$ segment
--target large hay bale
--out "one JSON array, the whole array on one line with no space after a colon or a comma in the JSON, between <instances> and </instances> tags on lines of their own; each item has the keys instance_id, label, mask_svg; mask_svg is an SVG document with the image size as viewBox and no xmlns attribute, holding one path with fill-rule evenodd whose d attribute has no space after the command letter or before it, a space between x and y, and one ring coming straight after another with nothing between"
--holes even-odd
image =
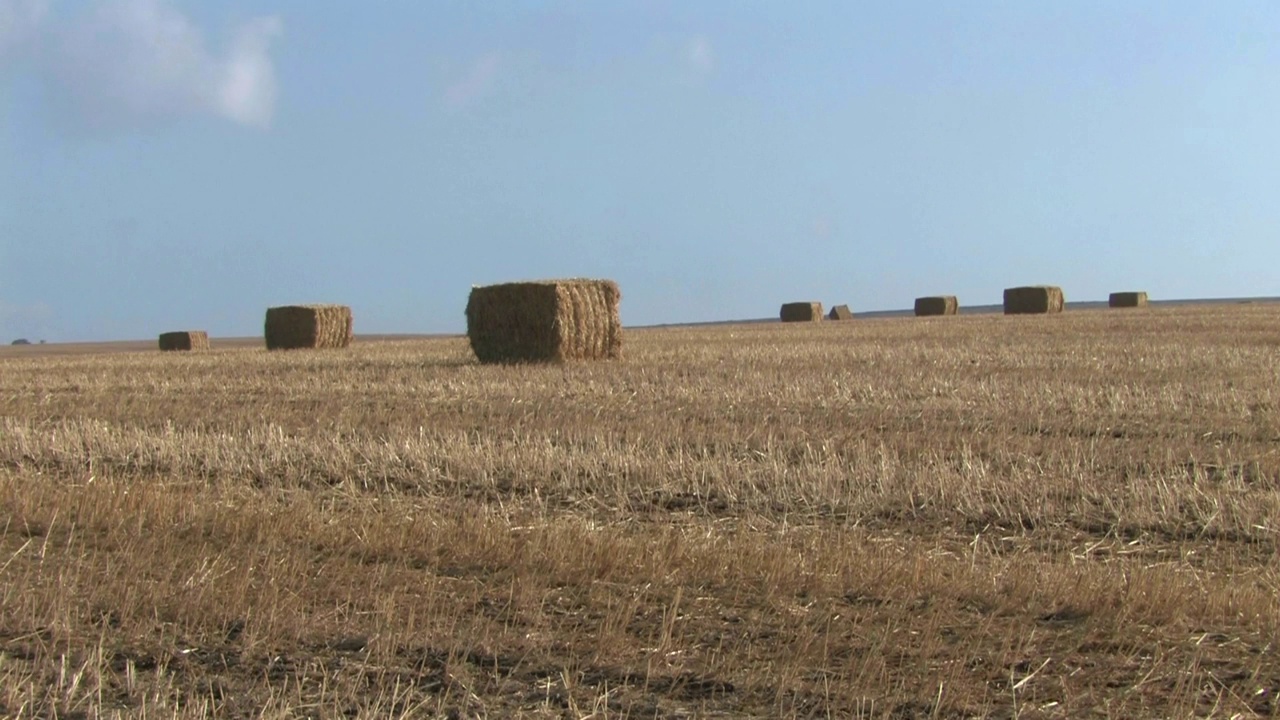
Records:
<instances>
[{"instance_id":1,"label":"large hay bale","mask_svg":"<svg viewBox=\"0 0 1280 720\"><path fill-rule=\"evenodd\" d=\"M823 320L823 307L821 302L793 302L783 304L780 309L780 318L782 322L817 322Z\"/></svg>"},{"instance_id":2,"label":"large hay bale","mask_svg":"<svg viewBox=\"0 0 1280 720\"><path fill-rule=\"evenodd\" d=\"M828 316L828 319L840 321L845 320L852 320L854 316L848 305L841 305L833 306Z\"/></svg>"},{"instance_id":3,"label":"large hay bale","mask_svg":"<svg viewBox=\"0 0 1280 720\"><path fill-rule=\"evenodd\" d=\"M916 298L914 305L914 316L933 316L956 315L958 311L958 301L956 296L932 296Z\"/></svg>"},{"instance_id":4,"label":"large hay bale","mask_svg":"<svg viewBox=\"0 0 1280 720\"><path fill-rule=\"evenodd\" d=\"M353 338L353 315L350 306L327 304L314 304L272 307L267 310L264 328L267 349L338 348L348 347Z\"/></svg>"},{"instance_id":5,"label":"large hay bale","mask_svg":"<svg viewBox=\"0 0 1280 720\"><path fill-rule=\"evenodd\" d=\"M1064 306L1064 295L1062 289L1056 286L1025 286L1005 289L1003 297L1004 314L1033 314L1058 313L1062 311Z\"/></svg>"},{"instance_id":6,"label":"large hay bale","mask_svg":"<svg viewBox=\"0 0 1280 720\"><path fill-rule=\"evenodd\" d=\"M1110 308L1127 308L1146 307L1148 304L1148 294L1144 291L1127 291L1110 293L1108 303Z\"/></svg>"},{"instance_id":7,"label":"large hay bale","mask_svg":"<svg viewBox=\"0 0 1280 720\"><path fill-rule=\"evenodd\" d=\"M616 359L622 355L622 327L619 313L620 289L613 280L565 279L509 283L472 287L466 309L468 339L477 358L483 363L544 362Z\"/></svg>"},{"instance_id":8,"label":"large hay bale","mask_svg":"<svg viewBox=\"0 0 1280 720\"><path fill-rule=\"evenodd\" d=\"M210 345L207 332L203 331L175 331L160 334L158 340L160 351L197 351L210 349Z\"/></svg>"}]
</instances>

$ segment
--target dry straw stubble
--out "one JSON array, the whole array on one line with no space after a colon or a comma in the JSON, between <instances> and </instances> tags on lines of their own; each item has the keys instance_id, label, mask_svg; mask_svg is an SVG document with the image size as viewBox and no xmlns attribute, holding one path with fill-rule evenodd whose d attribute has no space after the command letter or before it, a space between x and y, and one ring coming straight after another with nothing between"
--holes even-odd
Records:
<instances>
[{"instance_id":1,"label":"dry straw stubble","mask_svg":"<svg viewBox=\"0 0 1280 720\"><path fill-rule=\"evenodd\" d=\"M1109 295L1108 304L1112 308L1125 308L1146 307L1148 304L1148 294L1144 291L1127 291L1123 292L1114 292Z\"/></svg>"},{"instance_id":2,"label":"dry straw stubble","mask_svg":"<svg viewBox=\"0 0 1280 720\"><path fill-rule=\"evenodd\" d=\"M173 332L166 332L159 335L159 350L164 351L197 351L210 349L209 339L206 331L175 331Z\"/></svg>"},{"instance_id":3,"label":"dry straw stubble","mask_svg":"<svg viewBox=\"0 0 1280 720\"><path fill-rule=\"evenodd\" d=\"M456 363L462 338L359 344L290 373L269 353L231 352L192 368L156 352L0 361L0 503L13 520L0 535L1 716L62 717L108 712L192 720L212 716L545 717L596 706L620 718L671 715L734 717L1273 717L1280 670L1275 527L1280 527L1276 415L1242 409L1241 397L1275 407L1274 338L1280 306L1257 303L1139 313L1069 313L1042 324L978 316L935 324L895 318L858 325L857 337L771 323L628 332L627 362L495 371Z\"/></svg>"},{"instance_id":4,"label":"dry straw stubble","mask_svg":"<svg viewBox=\"0 0 1280 720\"><path fill-rule=\"evenodd\" d=\"M272 307L267 310L264 327L266 345L268 349L343 348L349 346L353 338L353 315L350 306L329 304L313 304Z\"/></svg>"},{"instance_id":5,"label":"dry straw stubble","mask_svg":"<svg viewBox=\"0 0 1280 720\"><path fill-rule=\"evenodd\" d=\"M563 279L507 283L473 287L466 306L467 333L473 352L482 363L541 362L618 359L622 355L622 329L619 310L621 294L617 283L611 280L587 279Z\"/></svg>"},{"instance_id":6,"label":"dry straw stubble","mask_svg":"<svg viewBox=\"0 0 1280 720\"><path fill-rule=\"evenodd\" d=\"M783 304L780 309L780 321L785 322L817 322L823 320L823 307L821 302L793 302Z\"/></svg>"},{"instance_id":7,"label":"dry straw stubble","mask_svg":"<svg viewBox=\"0 0 1280 720\"><path fill-rule=\"evenodd\" d=\"M956 296L948 295L946 296L933 296L916 298L914 306L914 315L919 316L931 316L954 315L958 314L958 301Z\"/></svg>"},{"instance_id":8,"label":"dry straw stubble","mask_svg":"<svg viewBox=\"0 0 1280 720\"><path fill-rule=\"evenodd\" d=\"M1064 295L1062 289L1057 286L1040 285L1009 288L1004 290L1003 299L1004 314L1034 314L1057 313L1062 312L1064 305Z\"/></svg>"}]
</instances>

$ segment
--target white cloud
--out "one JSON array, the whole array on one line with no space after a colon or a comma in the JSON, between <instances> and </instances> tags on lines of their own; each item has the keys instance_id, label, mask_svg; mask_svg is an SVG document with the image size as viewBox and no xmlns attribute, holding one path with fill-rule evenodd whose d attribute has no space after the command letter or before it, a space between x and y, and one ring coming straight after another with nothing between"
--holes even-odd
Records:
<instances>
[{"instance_id":1,"label":"white cloud","mask_svg":"<svg viewBox=\"0 0 1280 720\"><path fill-rule=\"evenodd\" d=\"M268 127L273 114L276 96L276 86L274 70L268 50L271 40L282 32L282 22L276 16L254 20L239 31L231 55L225 65L218 87L218 105L225 116L242 124Z\"/></svg>"},{"instance_id":2,"label":"white cloud","mask_svg":"<svg viewBox=\"0 0 1280 720\"><path fill-rule=\"evenodd\" d=\"M699 35L692 38L686 43L684 51L686 64L696 77L703 78L711 74L715 68L715 53L710 41L705 35Z\"/></svg>"},{"instance_id":3,"label":"white cloud","mask_svg":"<svg viewBox=\"0 0 1280 720\"><path fill-rule=\"evenodd\" d=\"M235 29L224 53L210 52L201 29L167 0L95 0L64 18L45 11L45 3L35 0L0 0L0 19L13 16L12 27L27 26L26 34L39 38L30 52L59 117L74 126L98 130L134 127L200 114L213 114L242 125L265 127L271 123L276 97L275 70L269 53L271 41L281 33L283 23L275 16L254 19ZM0 30L0 49L4 48L5 37L19 31Z\"/></svg>"},{"instance_id":4,"label":"white cloud","mask_svg":"<svg viewBox=\"0 0 1280 720\"><path fill-rule=\"evenodd\" d=\"M445 105L454 109L465 107L488 92L492 86L499 70L502 58L498 52L490 52L477 59L470 67L465 75L446 88L444 95Z\"/></svg>"}]
</instances>

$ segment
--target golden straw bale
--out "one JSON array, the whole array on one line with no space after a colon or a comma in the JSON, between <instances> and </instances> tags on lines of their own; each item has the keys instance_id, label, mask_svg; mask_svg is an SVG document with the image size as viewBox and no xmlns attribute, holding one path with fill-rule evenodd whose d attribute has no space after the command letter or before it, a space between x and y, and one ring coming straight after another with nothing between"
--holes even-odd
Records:
<instances>
[{"instance_id":1,"label":"golden straw bale","mask_svg":"<svg viewBox=\"0 0 1280 720\"><path fill-rule=\"evenodd\" d=\"M945 296L933 296L916 298L914 305L914 315L919 316L933 316L956 315L959 308L956 296L949 295Z\"/></svg>"},{"instance_id":2,"label":"golden straw bale","mask_svg":"<svg viewBox=\"0 0 1280 720\"><path fill-rule=\"evenodd\" d=\"M1034 314L1059 313L1063 311L1065 301L1063 291L1059 286L1027 286L1004 289L1003 301L1005 314Z\"/></svg>"},{"instance_id":3,"label":"golden straw bale","mask_svg":"<svg viewBox=\"0 0 1280 720\"><path fill-rule=\"evenodd\" d=\"M794 302L782 304L780 311L780 318L782 322L817 322L823 320L823 307L821 302Z\"/></svg>"},{"instance_id":4,"label":"golden straw bale","mask_svg":"<svg viewBox=\"0 0 1280 720\"><path fill-rule=\"evenodd\" d=\"M622 330L619 309L621 294L618 285L612 280L578 279L562 279L505 283L472 288L466 308L468 338L474 353L482 363L550 362L615 359L622 357Z\"/></svg>"},{"instance_id":5,"label":"golden straw bale","mask_svg":"<svg viewBox=\"0 0 1280 720\"><path fill-rule=\"evenodd\" d=\"M211 349L206 331L176 331L174 332L166 332L159 335L159 350L164 351L195 351Z\"/></svg>"},{"instance_id":6,"label":"golden straw bale","mask_svg":"<svg viewBox=\"0 0 1280 720\"><path fill-rule=\"evenodd\" d=\"M349 346L353 338L353 315L350 306L329 304L314 304L272 307L267 310L264 328L267 349L342 348Z\"/></svg>"},{"instance_id":7,"label":"golden straw bale","mask_svg":"<svg viewBox=\"0 0 1280 720\"><path fill-rule=\"evenodd\" d=\"M1128 291L1110 293L1108 303L1110 308L1129 308L1146 307L1148 304L1148 294L1144 291Z\"/></svg>"}]
</instances>

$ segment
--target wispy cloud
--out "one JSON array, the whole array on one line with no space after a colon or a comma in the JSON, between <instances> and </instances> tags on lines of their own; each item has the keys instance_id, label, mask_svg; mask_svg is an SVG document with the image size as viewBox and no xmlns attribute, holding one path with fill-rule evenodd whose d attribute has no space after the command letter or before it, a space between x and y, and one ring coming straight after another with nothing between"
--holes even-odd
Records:
<instances>
[{"instance_id":1,"label":"wispy cloud","mask_svg":"<svg viewBox=\"0 0 1280 720\"><path fill-rule=\"evenodd\" d=\"M497 52L490 52L483 55L473 62L464 75L446 88L444 94L444 103L452 109L460 109L469 105L487 93L491 88L502 64L502 55Z\"/></svg>"},{"instance_id":2,"label":"wispy cloud","mask_svg":"<svg viewBox=\"0 0 1280 720\"><path fill-rule=\"evenodd\" d=\"M697 35L687 41L684 48L684 59L688 68L696 79L702 79L714 73L716 62L714 49L709 38L704 35Z\"/></svg>"},{"instance_id":3,"label":"wispy cloud","mask_svg":"<svg viewBox=\"0 0 1280 720\"><path fill-rule=\"evenodd\" d=\"M132 128L199 114L212 114L242 125L267 128L273 117L277 91L270 44L282 31L282 21L276 16L256 18L235 29L223 53L210 52L201 29L167 0L95 0L66 18L47 11L47 3L31 0L0 0L0 27L25 27L25 36L37 38L24 52L44 81L59 119L75 127L93 130ZM0 51L11 41L6 36L18 37L20 30L0 30ZM4 26L6 17L16 18Z\"/></svg>"}]
</instances>

